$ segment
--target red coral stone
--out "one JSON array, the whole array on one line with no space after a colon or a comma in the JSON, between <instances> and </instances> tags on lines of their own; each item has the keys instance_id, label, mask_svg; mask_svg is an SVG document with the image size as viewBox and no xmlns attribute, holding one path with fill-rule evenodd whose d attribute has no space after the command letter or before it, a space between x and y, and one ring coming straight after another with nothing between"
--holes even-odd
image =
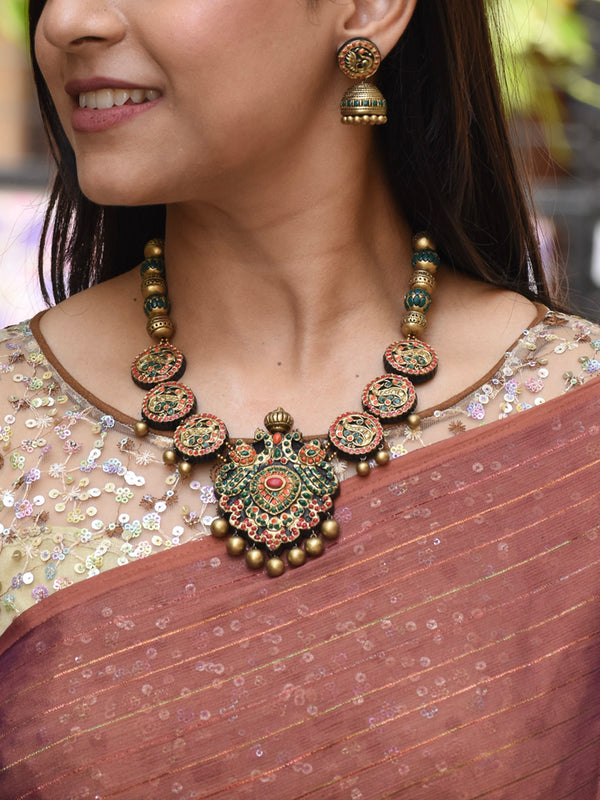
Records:
<instances>
[{"instance_id":1,"label":"red coral stone","mask_svg":"<svg viewBox=\"0 0 600 800\"><path fill-rule=\"evenodd\" d=\"M281 476L273 475L268 478L265 482L266 488L274 490L281 489L284 484L284 480Z\"/></svg>"}]
</instances>

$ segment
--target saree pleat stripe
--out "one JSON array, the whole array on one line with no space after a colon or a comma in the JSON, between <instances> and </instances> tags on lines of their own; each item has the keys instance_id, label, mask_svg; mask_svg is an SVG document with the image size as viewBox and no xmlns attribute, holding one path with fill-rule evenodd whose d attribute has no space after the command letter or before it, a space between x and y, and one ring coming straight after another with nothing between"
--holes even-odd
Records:
<instances>
[{"instance_id":1,"label":"saree pleat stripe","mask_svg":"<svg viewBox=\"0 0 600 800\"><path fill-rule=\"evenodd\" d=\"M14 798L113 798L134 800L170 797L382 800L391 797L460 800L598 799L600 764L600 549L600 381L595 381L539 408L401 458L367 478L344 481L337 508L343 536L323 557L274 581L222 556L222 543L203 539L61 590L21 615L0 640L0 796Z\"/></svg>"}]
</instances>

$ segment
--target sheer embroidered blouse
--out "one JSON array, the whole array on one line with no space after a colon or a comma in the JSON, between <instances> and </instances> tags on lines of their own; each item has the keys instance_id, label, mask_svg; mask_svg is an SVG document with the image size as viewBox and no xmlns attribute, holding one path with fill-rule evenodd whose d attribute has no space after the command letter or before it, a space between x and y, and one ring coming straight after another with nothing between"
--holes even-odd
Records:
<instances>
[{"instance_id":1,"label":"sheer embroidered blouse","mask_svg":"<svg viewBox=\"0 0 600 800\"><path fill-rule=\"evenodd\" d=\"M206 537L215 514L213 489L208 471L197 469L190 480L183 481L175 468L163 465L162 452L171 443L168 437L151 434L141 440L133 434L132 421L103 406L88 394L58 365L39 332L37 320L10 327L0 333L0 631L29 606L74 583L187 542ZM493 369L478 382L439 407L422 412L422 427L416 432L401 424L386 427L387 444L394 458L493 421L523 413L600 375L600 327L582 319L540 309L536 319ZM340 459L334 465L341 480L355 471ZM218 567L221 561L213 556L208 567Z\"/></svg>"}]
</instances>

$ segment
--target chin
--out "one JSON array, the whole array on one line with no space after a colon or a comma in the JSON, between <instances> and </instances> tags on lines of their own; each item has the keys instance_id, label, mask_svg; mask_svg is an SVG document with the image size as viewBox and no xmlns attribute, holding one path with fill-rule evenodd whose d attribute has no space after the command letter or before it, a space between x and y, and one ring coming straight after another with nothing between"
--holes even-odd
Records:
<instances>
[{"instance_id":1,"label":"chin","mask_svg":"<svg viewBox=\"0 0 600 800\"><path fill-rule=\"evenodd\" d=\"M118 181L107 181L106 176L101 180L92 180L79 176L79 187L86 198L97 205L106 206L135 206L152 205L158 202L150 193L140 191L140 187L133 183Z\"/></svg>"}]
</instances>

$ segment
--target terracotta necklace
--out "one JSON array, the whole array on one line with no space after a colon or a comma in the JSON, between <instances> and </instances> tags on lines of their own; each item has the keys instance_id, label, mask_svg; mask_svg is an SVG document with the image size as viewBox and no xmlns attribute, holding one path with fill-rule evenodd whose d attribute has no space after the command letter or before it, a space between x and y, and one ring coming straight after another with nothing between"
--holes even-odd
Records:
<instances>
[{"instance_id":1,"label":"terracotta necklace","mask_svg":"<svg viewBox=\"0 0 600 800\"><path fill-rule=\"evenodd\" d=\"M134 428L141 437L150 430L173 431L173 446L162 455L166 465L176 465L182 478L189 476L195 463L216 458L218 465L214 486L220 515L212 521L211 532L215 537L225 539L228 554L244 558L249 568L256 570L264 568L271 577L282 575L287 565L297 567L324 552L326 540L336 540L340 529L333 515L333 499L340 485L331 461L336 452L343 458L356 461L358 475L367 476L371 470L370 459L382 467L390 458L385 442L383 425L405 420L411 429L419 429L421 419L415 412L417 398L414 385L433 377L439 361L434 350L420 339L427 324L426 313L429 308L439 259L432 239L424 232L413 237L412 277L404 302L406 312L402 320L402 339L389 344L383 355L385 373L369 382L362 392L362 410L342 413L330 425L327 436L305 440L301 432L293 427L293 418L280 407L266 415L263 429L257 429L252 441L230 439L224 422L211 413L198 412L196 399L191 389L179 381L185 370L185 357L170 341L176 331L170 318L162 240L152 240L146 245L141 270L141 286L149 335L158 342L138 355L130 368L133 381L147 392L142 404L141 419Z\"/></svg>"}]
</instances>

